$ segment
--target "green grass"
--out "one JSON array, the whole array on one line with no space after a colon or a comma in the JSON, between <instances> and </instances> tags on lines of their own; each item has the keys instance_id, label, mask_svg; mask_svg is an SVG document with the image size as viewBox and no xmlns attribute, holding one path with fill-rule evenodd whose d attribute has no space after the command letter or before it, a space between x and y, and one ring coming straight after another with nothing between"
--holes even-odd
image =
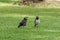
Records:
<instances>
[{"instance_id":1,"label":"green grass","mask_svg":"<svg viewBox=\"0 0 60 40\"><path fill-rule=\"evenodd\" d=\"M5 7L0 7L0 40L60 40L60 7L59 9L57 8L38 8L28 7L24 7L10 6L3 6ZM26 26L21 28L17 28L17 27L19 23L23 18L25 15L29 16L27 25ZM41 22L41 23L38 27L34 27L34 20L36 15L40 16Z\"/></svg>"},{"instance_id":2,"label":"green grass","mask_svg":"<svg viewBox=\"0 0 60 40\"><path fill-rule=\"evenodd\" d=\"M10 3L20 1L18 0L0 0L0 2L6 3Z\"/></svg>"}]
</instances>

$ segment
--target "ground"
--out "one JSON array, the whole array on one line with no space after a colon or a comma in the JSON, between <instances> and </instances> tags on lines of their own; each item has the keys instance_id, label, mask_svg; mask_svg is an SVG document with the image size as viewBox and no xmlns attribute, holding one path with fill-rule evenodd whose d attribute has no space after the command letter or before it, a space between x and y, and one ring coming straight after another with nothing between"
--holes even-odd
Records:
<instances>
[{"instance_id":1,"label":"ground","mask_svg":"<svg viewBox=\"0 0 60 40\"><path fill-rule=\"evenodd\" d=\"M60 8L44 8L30 7L23 7L19 6L9 5L10 6L6 5L4 6L0 5L0 40L60 40ZM28 22L26 26L21 28L19 28L17 27L19 23L23 18L24 16L28 16L29 18L28 17ZM41 20L41 24L37 27L34 27L34 20L36 15L38 15L39 16Z\"/></svg>"}]
</instances>

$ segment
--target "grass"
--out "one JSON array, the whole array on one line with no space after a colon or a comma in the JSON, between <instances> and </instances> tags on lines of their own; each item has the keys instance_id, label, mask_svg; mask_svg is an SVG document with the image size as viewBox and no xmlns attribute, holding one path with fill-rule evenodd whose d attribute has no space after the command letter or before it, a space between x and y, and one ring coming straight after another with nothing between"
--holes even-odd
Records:
<instances>
[{"instance_id":1,"label":"grass","mask_svg":"<svg viewBox=\"0 0 60 40\"><path fill-rule=\"evenodd\" d=\"M60 40L60 8L38 8L28 7L24 7L10 6L3 6L5 7L0 7L0 40ZM25 15L29 16L27 25L26 26L21 28L17 28L17 27L19 23L23 18ZM41 24L37 27L34 27L34 20L36 15L38 15L39 16L41 20Z\"/></svg>"},{"instance_id":2,"label":"grass","mask_svg":"<svg viewBox=\"0 0 60 40\"><path fill-rule=\"evenodd\" d=\"M0 0L0 2L6 3L10 3L20 1L18 0Z\"/></svg>"}]
</instances>

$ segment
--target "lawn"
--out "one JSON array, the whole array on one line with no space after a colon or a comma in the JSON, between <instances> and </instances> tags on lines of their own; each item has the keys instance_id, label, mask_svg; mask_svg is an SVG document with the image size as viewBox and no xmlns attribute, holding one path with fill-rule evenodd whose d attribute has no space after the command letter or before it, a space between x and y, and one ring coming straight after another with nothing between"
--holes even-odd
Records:
<instances>
[{"instance_id":1,"label":"lawn","mask_svg":"<svg viewBox=\"0 0 60 40\"><path fill-rule=\"evenodd\" d=\"M0 40L60 40L60 8L40 8L30 7L26 7L12 6L0 6ZM17 27L19 23L23 18L24 16L28 16L29 17L28 20L27 25L24 27L19 28ZM41 21L40 25L38 27L34 27L34 22L35 16L37 16L38 15L40 17Z\"/></svg>"}]
</instances>

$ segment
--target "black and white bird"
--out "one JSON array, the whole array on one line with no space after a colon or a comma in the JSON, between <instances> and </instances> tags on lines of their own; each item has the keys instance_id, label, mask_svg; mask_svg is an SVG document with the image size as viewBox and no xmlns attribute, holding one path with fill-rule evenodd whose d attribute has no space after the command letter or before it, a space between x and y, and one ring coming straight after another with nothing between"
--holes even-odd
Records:
<instances>
[{"instance_id":1,"label":"black and white bird","mask_svg":"<svg viewBox=\"0 0 60 40\"><path fill-rule=\"evenodd\" d=\"M34 23L36 24L33 26L36 26L40 24L40 20L38 16L36 16Z\"/></svg>"}]
</instances>

